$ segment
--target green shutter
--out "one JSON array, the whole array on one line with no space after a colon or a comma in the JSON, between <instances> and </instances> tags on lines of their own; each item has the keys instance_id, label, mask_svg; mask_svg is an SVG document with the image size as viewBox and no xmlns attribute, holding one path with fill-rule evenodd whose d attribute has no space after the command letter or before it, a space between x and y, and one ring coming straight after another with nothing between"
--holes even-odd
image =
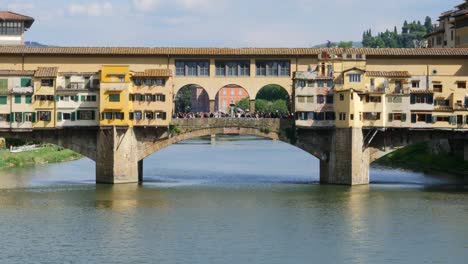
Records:
<instances>
[{"instance_id":1,"label":"green shutter","mask_svg":"<svg viewBox=\"0 0 468 264\"><path fill-rule=\"evenodd\" d=\"M432 115L431 114L427 114L426 117L426 123L432 123L433 122Z\"/></svg>"},{"instance_id":2,"label":"green shutter","mask_svg":"<svg viewBox=\"0 0 468 264\"><path fill-rule=\"evenodd\" d=\"M35 123L36 121L36 114L34 111L32 114L32 122Z\"/></svg>"},{"instance_id":3,"label":"green shutter","mask_svg":"<svg viewBox=\"0 0 468 264\"><path fill-rule=\"evenodd\" d=\"M416 95L412 94L411 93L410 100L410 104L415 104L416 102Z\"/></svg>"},{"instance_id":4,"label":"green shutter","mask_svg":"<svg viewBox=\"0 0 468 264\"><path fill-rule=\"evenodd\" d=\"M21 97L23 96L19 95L15 95L15 104L21 104Z\"/></svg>"},{"instance_id":5,"label":"green shutter","mask_svg":"<svg viewBox=\"0 0 468 264\"><path fill-rule=\"evenodd\" d=\"M451 125L456 124L456 116L450 116L449 121L450 119L450 124L453 124Z\"/></svg>"},{"instance_id":6,"label":"green shutter","mask_svg":"<svg viewBox=\"0 0 468 264\"><path fill-rule=\"evenodd\" d=\"M79 120L80 120L80 115L81 117L80 113L81 115L81 111L78 110L76 113L76 119Z\"/></svg>"},{"instance_id":7,"label":"green shutter","mask_svg":"<svg viewBox=\"0 0 468 264\"><path fill-rule=\"evenodd\" d=\"M95 102L97 101L97 97L98 96L94 95L92 96L91 97L92 101Z\"/></svg>"},{"instance_id":8,"label":"green shutter","mask_svg":"<svg viewBox=\"0 0 468 264\"><path fill-rule=\"evenodd\" d=\"M416 123L417 120L416 115L417 114L411 114L411 121L412 123Z\"/></svg>"},{"instance_id":9,"label":"green shutter","mask_svg":"<svg viewBox=\"0 0 468 264\"><path fill-rule=\"evenodd\" d=\"M57 112L57 119L58 121L62 121L62 112Z\"/></svg>"},{"instance_id":10,"label":"green shutter","mask_svg":"<svg viewBox=\"0 0 468 264\"><path fill-rule=\"evenodd\" d=\"M23 122L26 122L26 114L24 111L22 114L22 118Z\"/></svg>"},{"instance_id":11,"label":"green shutter","mask_svg":"<svg viewBox=\"0 0 468 264\"><path fill-rule=\"evenodd\" d=\"M94 120L95 120L96 116L95 118L95 114L96 114L94 110L92 111L91 112L91 119Z\"/></svg>"},{"instance_id":12,"label":"green shutter","mask_svg":"<svg viewBox=\"0 0 468 264\"><path fill-rule=\"evenodd\" d=\"M57 95L56 94L55 99L57 102L60 101L60 97L61 96Z\"/></svg>"},{"instance_id":13,"label":"green shutter","mask_svg":"<svg viewBox=\"0 0 468 264\"><path fill-rule=\"evenodd\" d=\"M76 95L74 96L73 97L73 101L78 102L78 98L79 99L77 95Z\"/></svg>"},{"instance_id":14,"label":"green shutter","mask_svg":"<svg viewBox=\"0 0 468 264\"><path fill-rule=\"evenodd\" d=\"M32 96L30 95L26 95L25 100L26 104L32 104Z\"/></svg>"},{"instance_id":15,"label":"green shutter","mask_svg":"<svg viewBox=\"0 0 468 264\"><path fill-rule=\"evenodd\" d=\"M71 115L71 121L75 121L76 119L76 112L72 112Z\"/></svg>"},{"instance_id":16,"label":"green shutter","mask_svg":"<svg viewBox=\"0 0 468 264\"><path fill-rule=\"evenodd\" d=\"M393 114L390 113L388 116L388 120L389 122L393 122Z\"/></svg>"},{"instance_id":17,"label":"green shutter","mask_svg":"<svg viewBox=\"0 0 468 264\"><path fill-rule=\"evenodd\" d=\"M432 99L434 99L432 94L428 94L427 97L427 104L431 104L431 106L434 102L434 100Z\"/></svg>"},{"instance_id":18,"label":"green shutter","mask_svg":"<svg viewBox=\"0 0 468 264\"><path fill-rule=\"evenodd\" d=\"M7 96L0 96L0 105L6 105L7 103Z\"/></svg>"},{"instance_id":19,"label":"green shutter","mask_svg":"<svg viewBox=\"0 0 468 264\"><path fill-rule=\"evenodd\" d=\"M134 114L135 113L131 112L129 114L129 119L132 120L134 119Z\"/></svg>"},{"instance_id":20,"label":"green shutter","mask_svg":"<svg viewBox=\"0 0 468 264\"><path fill-rule=\"evenodd\" d=\"M406 122L407 120L407 114L402 114L402 122Z\"/></svg>"},{"instance_id":21,"label":"green shutter","mask_svg":"<svg viewBox=\"0 0 468 264\"><path fill-rule=\"evenodd\" d=\"M8 94L8 80L6 79L0 79L0 93L6 94L7 92Z\"/></svg>"},{"instance_id":22,"label":"green shutter","mask_svg":"<svg viewBox=\"0 0 468 264\"><path fill-rule=\"evenodd\" d=\"M86 96L82 95L81 97L81 101L84 102L86 102Z\"/></svg>"},{"instance_id":23,"label":"green shutter","mask_svg":"<svg viewBox=\"0 0 468 264\"><path fill-rule=\"evenodd\" d=\"M31 79L29 78L21 78L21 87L29 87L33 86L31 84Z\"/></svg>"},{"instance_id":24,"label":"green shutter","mask_svg":"<svg viewBox=\"0 0 468 264\"><path fill-rule=\"evenodd\" d=\"M14 113L10 113L9 115L9 119L10 123L13 123L14 121Z\"/></svg>"},{"instance_id":25,"label":"green shutter","mask_svg":"<svg viewBox=\"0 0 468 264\"><path fill-rule=\"evenodd\" d=\"M104 120L105 118L105 114L103 111L101 114L101 120Z\"/></svg>"},{"instance_id":26,"label":"green shutter","mask_svg":"<svg viewBox=\"0 0 468 264\"><path fill-rule=\"evenodd\" d=\"M164 112L161 113L161 118L162 120L166 120L166 113Z\"/></svg>"}]
</instances>

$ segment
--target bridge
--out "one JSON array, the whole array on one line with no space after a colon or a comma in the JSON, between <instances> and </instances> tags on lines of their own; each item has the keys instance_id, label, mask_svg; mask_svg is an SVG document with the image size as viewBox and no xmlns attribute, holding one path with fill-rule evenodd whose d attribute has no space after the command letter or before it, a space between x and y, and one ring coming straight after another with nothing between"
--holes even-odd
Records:
<instances>
[{"instance_id":1,"label":"bridge","mask_svg":"<svg viewBox=\"0 0 468 264\"><path fill-rule=\"evenodd\" d=\"M219 134L253 135L274 140L279 140L295 146L309 153L320 160L320 181L324 184L357 185L369 183L369 165L375 160L400 148L416 143L443 139L450 140L455 146L459 146L465 154L465 159L468 159L468 133L464 131L447 130L387 129L363 128L337 128L333 127L315 128L296 128L293 120L279 119L228 118L203 118L199 119L174 119L169 127L120 127L116 126L102 127L89 127L53 129L34 129L26 131L10 130L0 131L0 137L29 139L53 144L76 151L96 162L96 182L113 184L143 182L143 160L150 155L168 146L188 139Z\"/></svg>"}]
</instances>

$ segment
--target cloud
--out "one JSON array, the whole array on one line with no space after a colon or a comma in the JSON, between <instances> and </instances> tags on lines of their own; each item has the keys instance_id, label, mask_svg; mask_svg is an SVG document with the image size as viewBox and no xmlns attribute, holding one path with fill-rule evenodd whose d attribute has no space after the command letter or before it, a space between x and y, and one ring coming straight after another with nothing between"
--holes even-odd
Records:
<instances>
[{"instance_id":1,"label":"cloud","mask_svg":"<svg viewBox=\"0 0 468 264\"><path fill-rule=\"evenodd\" d=\"M112 13L113 7L111 3L109 2L94 2L96 3L82 4L70 4L68 7L68 12L72 15L96 16L109 15Z\"/></svg>"},{"instance_id":2,"label":"cloud","mask_svg":"<svg viewBox=\"0 0 468 264\"><path fill-rule=\"evenodd\" d=\"M15 12L29 12L33 11L35 7L34 4L23 1L17 1L7 4L7 9L12 11ZM0 4L2 4L1 2Z\"/></svg>"},{"instance_id":3,"label":"cloud","mask_svg":"<svg viewBox=\"0 0 468 264\"><path fill-rule=\"evenodd\" d=\"M161 4L161 0L132 0L133 5L137 10L144 11L149 11L154 9L160 5Z\"/></svg>"},{"instance_id":4,"label":"cloud","mask_svg":"<svg viewBox=\"0 0 468 264\"><path fill-rule=\"evenodd\" d=\"M217 3L218 2L220 2L220 0L177 0L175 1L180 7L188 9L194 9L207 8Z\"/></svg>"},{"instance_id":5,"label":"cloud","mask_svg":"<svg viewBox=\"0 0 468 264\"><path fill-rule=\"evenodd\" d=\"M177 26L182 25L195 23L200 21L200 19L195 17L166 17L168 18L163 18L162 21L164 24L172 26Z\"/></svg>"}]
</instances>

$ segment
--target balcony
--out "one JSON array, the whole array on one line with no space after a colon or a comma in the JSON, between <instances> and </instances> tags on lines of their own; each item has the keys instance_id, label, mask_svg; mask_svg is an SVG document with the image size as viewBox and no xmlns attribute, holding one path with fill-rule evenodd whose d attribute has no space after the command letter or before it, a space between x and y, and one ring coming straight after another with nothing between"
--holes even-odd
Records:
<instances>
[{"instance_id":1,"label":"balcony","mask_svg":"<svg viewBox=\"0 0 468 264\"><path fill-rule=\"evenodd\" d=\"M10 93L15 94L32 94L34 92L34 88L32 87L14 87L10 89Z\"/></svg>"},{"instance_id":2,"label":"balcony","mask_svg":"<svg viewBox=\"0 0 468 264\"><path fill-rule=\"evenodd\" d=\"M114 92L119 92L123 91L128 88L128 83L109 83L104 85L102 84L101 83L101 88L107 90L105 91Z\"/></svg>"}]
</instances>

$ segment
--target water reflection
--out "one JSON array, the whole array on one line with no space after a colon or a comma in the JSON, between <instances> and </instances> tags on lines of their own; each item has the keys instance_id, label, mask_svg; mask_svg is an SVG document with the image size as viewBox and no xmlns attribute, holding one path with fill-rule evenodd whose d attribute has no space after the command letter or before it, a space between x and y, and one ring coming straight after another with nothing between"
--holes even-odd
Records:
<instances>
[{"instance_id":1,"label":"water reflection","mask_svg":"<svg viewBox=\"0 0 468 264\"><path fill-rule=\"evenodd\" d=\"M125 184L121 185L100 185L96 187L95 205L96 209L110 209L116 211L128 211L135 210L139 208L150 208L169 209L168 204L165 200L164 194L159 190L154 188L144 188L140 185L136 184Z\"/></svg>"}]
</instances>

